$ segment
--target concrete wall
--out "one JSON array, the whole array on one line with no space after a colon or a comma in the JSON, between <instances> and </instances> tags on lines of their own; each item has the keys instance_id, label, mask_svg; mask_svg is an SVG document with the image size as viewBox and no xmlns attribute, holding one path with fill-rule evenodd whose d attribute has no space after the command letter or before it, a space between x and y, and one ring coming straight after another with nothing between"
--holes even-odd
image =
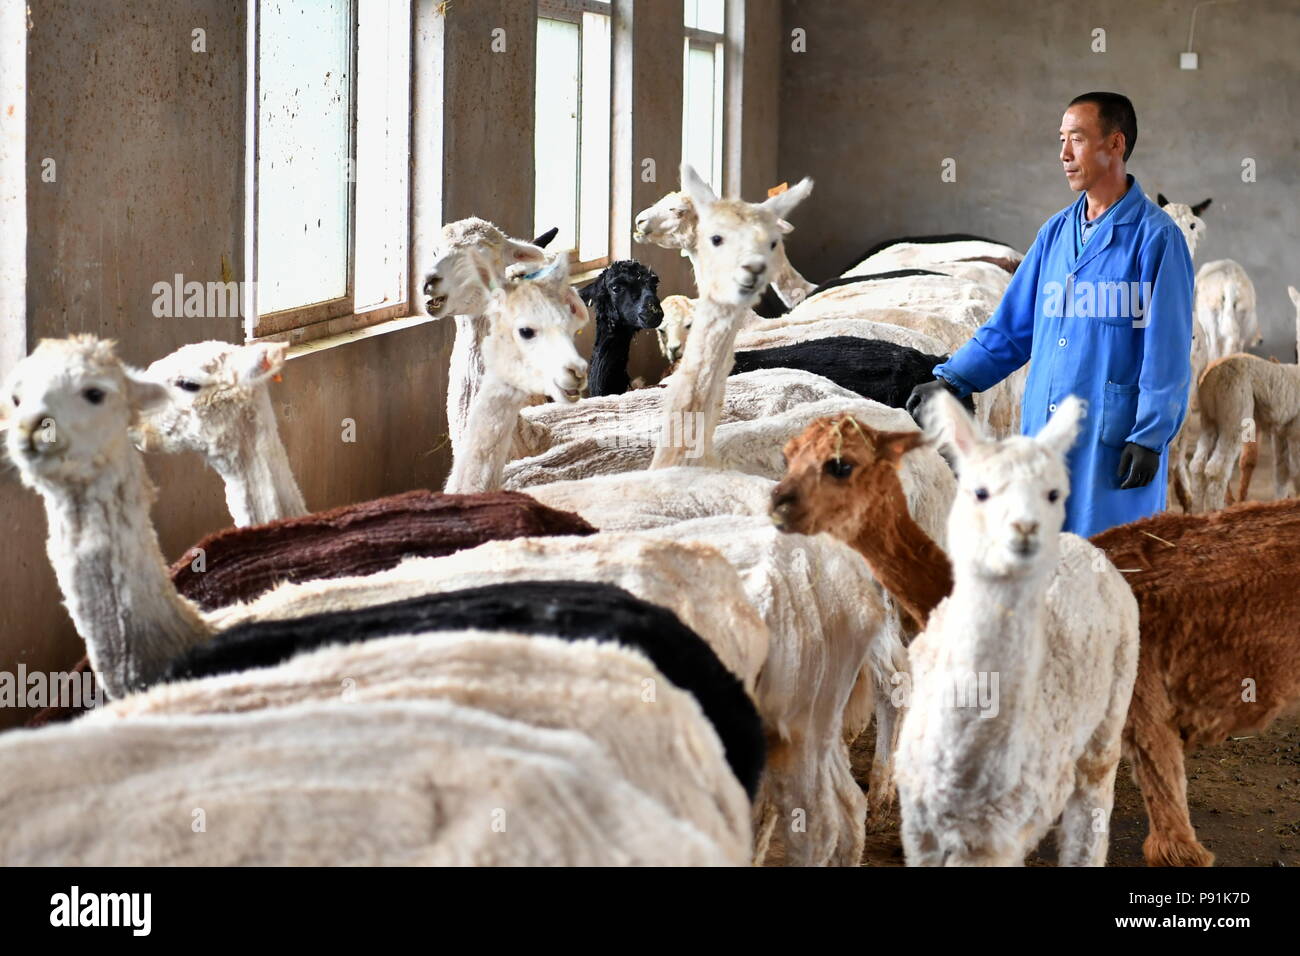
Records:
<instances>
[{"instance_id":1,"label":"concrete wall","mask_svg":"<svg viewBox=\"0 0 1300 956\"><path fill-rule=\"evenodd\" d=\"M1300 283L1300 5L1293 0L1259 0L1202 7L1197 16L1194 46L1201 58L1198 72L1179 71L1178 52L1185 47L1193 0L1094 0L1086 5L1044 0L844 0L838 3L785 0L779 154L781 178L816 177L816 192L794 218L797 230L787 242L792 260L811 280L827 279L873 242L899 235L963 231L987 235L1024 249L1045 219L1072 201L1057 159L1059 118L1073 95L1099 88L1129 94L1137 110L1140 134L1129 167L1148 193L1190 203L1213 197L1196 264L1224 257L1240 261L1255 282L1265 340L1260 352L1292 360L1295 316L1285 286ZM807 31L807 53L791 52L788 34L798 26ZM1258 162L1258 182L1242 183L1241 160L1249 156ZM940 182L940 165L946 156L957 160L957 182ZM1094 27L1106 29L1106 53L1091 52Z\"/></svg>"},{"instance_id":2,"label":"concrete wall","mask_svg":"<svg viewBox=\"0 0 1300 956\"><path fill-rule=\"evenodd\" d=\"M31 0L31 27L26 36L26 282L11 255L27 317L2 344L19 354L39 337L86 331L117 338L123 358L141 366L189 341L242 339L239 319L154 318L152 285L176 274L201 282L244 275L245 0L137 0L122 10L66 0ZM530 233L533 204L532 137L535 12L523 0L486 0L450 4L444 17L437 0L415 0L413 147L419 164L413 186L414 287L417 293L429 248L442 220L479 214L518 236ZM444 406L453 327L441 322L407 321L297 348L272 396L288 452L309 507L320 509L419 487L441 487L450 465ZM616 77L616 88L635 100L633 138L621 157L622 202L614 222L617 250L651 262L664 276L661 293L693 292L687 262L673 253L629 243L633 214L676 186L681 124L681 44L662 39L681 24L681 0L635 6L635 18L619 29L639 61ZM21 487L12 469L0 469L0 577L7 591L0 603L0 671L65 669L83 654L44 553L45 521L39 498ZM147 466L161 490L153 512L165 555L177 558L200 537L229 524L219 480L194 456L150 457ZM763 0L765 16L748 24L745 43L773 48L780 22L775 0ZM662 366L650 338L643 336L634 359L634 374L648 374ZM658 182L644 183L630 175L644 155L657 158ZM21 74L9 58L0 89L18 93ZM775 147L761 162L760 184L775 181ZM507 50L490 53L491 30L506 28ZM190 50L194 28L206 30L206 54ZM0 728L19 722L25 714L0 708ZM55 182L41 180L43 157L55 159ZM355 422L355 442L343 442L343 419ZM6 128L5 151L21 139ZM23 48L9 37L3 51ZM22 228L7 217L2 230Z\"/></svg>"}]
</instances>

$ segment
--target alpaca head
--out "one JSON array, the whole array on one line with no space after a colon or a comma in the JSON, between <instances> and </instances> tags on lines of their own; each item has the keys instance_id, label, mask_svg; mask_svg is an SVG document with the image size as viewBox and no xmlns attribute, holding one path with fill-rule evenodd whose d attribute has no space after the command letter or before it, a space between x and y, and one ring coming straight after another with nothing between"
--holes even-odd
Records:
<instances>
[{"instance_id":1,"label":"alpaca head","mask_svg":"<svg viewBox=\"0 0 1300 956\"><path fill-rule=\"evenodd\" d=\"M695 311L694 302L683 295L672 295L662 300L663 318L657 330L657 337L661 351L671 364L680 360L694 317Z\"/></svg>"},{"instance_id":2,"label":"alpaca head","mask_svg":"<svg viewBox=\"0 0 1300 956\"><path fill-rule=\"evenodd\" d=\"M755 205L740 199L719 199L689 164L683 163L681 169L683 190L691 199L698 218L695 266L697 283L701 297L718 303L743 307L755 304L771 278L773 255L784 234L792 228L784 218L811 193L812 179L806 178L791 188Z\"/></svg>"},{"instance_id":3,"label":"alpaca head","mask_svg":"<svg viewBox=\"0 0 1300 956\"><path fill-rule=\"evenodd\" d=\"M633 237L636 242L650 243L666 249L678 249L690 252L695 251L698 219L694 206L689 196L682 192L672 192L636 216Z\"/></svg>"},{"instance_id":4,"label":"alpaca head","mask_svg":"<svg viewBox=\"0 0 1300 956\"><path fill-rule=\"evenodd\" d=\"M1194 258L1198 242L1205 237L1205 223L1200 217L1202 212L1211 204L1212 200L1208 198L1200 203L1190 206L1186 204L1169 202L1162 193L1157 193L1157 202L1174 221L1182 232L1189 248L1190 255Z\"/></svg>"},{"instance_id":5,"label":"alpaca head","mask_svg":"<svg viewBox=\"0 0 1300 956\"><path fill-rule=\"evenodd\" d=\"M580 296L595 315L597 324L632 331L659 327L663 318L663 311L657 294L659 278L655 272L635 260L622 260L612 263L594 281L580 290Z\"/></svg>"},{"instance_id":6,"label":"alpaca head","mask_svg":"<svg viewBox=\"0 0 1300 956\"><path fill-rule=\"evenodd\" d=\"M504 278L508 267L519 264L535 267L545 262L546 254L540 246L509 238L494 225L481 219L471 217L443 225L435 261L425 277L423 292L426 297L426 312L436 318L452 315L480 315L485 310L486 300L481 296L482 284L475 280L472 262L476 261L489 267L498 281Z\"/></svg>"},{"instance_id":7,"label":"alpaca head","mask_svg":"<svg viewBox=\"0 0 1300 956\"><path fill-rule=\"evenodd\" d=\"M132 433L141 451L169 453L196 451L211 459L225 456L249 438L248 431L275 428L275 423L259 420L259 402L270 380L282 373L288 344L269 342L240 346L218 341L207 341L188 345L152 363L144 372L144 376L166 388L168 401L142 414L139 426Z\"/></svg>"},{"instance_id":8,"label":"alpaca head","mask_svg":"<svg viewBox=\"0 0 1300 956\"><path fill-rule=\"evenodd\" d=\"M906 512L907 504L897 470L905 453L925 443L920 431L881 432L846 414L814 420L802 433L790 439L785 446L786 474L773 490L770 513L774 524L783 531L810 535L825 532L848 542L854 542L865 528L886 526L899 509Z\"/></svg>"},{"instance_id":9,"label":"alpaca head","mask_svg":"<svg viewBox=\"0 0 1300 956\"><path fill-rule=\"evenodd\" d=\"M1075 441L1085 406L1076 396L1068 396L1036 437L1016 436L999 441L983 440L968 412L947 392L934 395L921 410L928 430L952 454L959 481L948 524L948 546L955 570L988 578L1021 577L1046 571L1055 565L1069 488L1065 456Z\"/></svg>"},{"instance_id":10,"label":"alpaca head","mask_svg":"<svg viewBox=\"0 0 1300 956\"><path fill-rule=\"evenodd\" d=\"M528 395L542 394L558 402L575 402L586 383L587 364L576 348L573 337L588 321L588 309L568 282L567 254L561 252L539 269L525 273L519 266L507 270L505 279L497 279L492 264L472 258L471 280L478 283L491 329L482 344L485 373Z\"/></svg>"},{"instance_id":11,"label":"alpaca head","mask_svg":"<svg viewBox=\"0 0 1300 956\"><path fill-rule=\"evenodd\" d=\"M59 340L43 339L34 351L15 366L7 379L5 415L9 425L5 438L8 455L28 487L86 485L120 465L132 451L127 436L128 428L137 423L139 413L166 402L166 389L124 365L116 356L113 343L86 334Z\"/></svg>"}]
</instances>

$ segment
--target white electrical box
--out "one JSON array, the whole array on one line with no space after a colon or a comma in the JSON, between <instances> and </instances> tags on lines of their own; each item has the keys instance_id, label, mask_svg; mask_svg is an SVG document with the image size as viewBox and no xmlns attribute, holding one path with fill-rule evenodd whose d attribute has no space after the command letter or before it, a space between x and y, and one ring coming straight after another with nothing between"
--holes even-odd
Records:
<instances>
[{"instance_id":1,"label":"white electrical box","mask_svg":"<svg viewBox=\"0 0 1300 956\"><path fill-rule=\"evenodd\" d=\"M1180 68L1184 70L1196 70L1198 67L1198 54L1194 52L1182 52L1180 55Z\"/></svg>"}]
</instances>

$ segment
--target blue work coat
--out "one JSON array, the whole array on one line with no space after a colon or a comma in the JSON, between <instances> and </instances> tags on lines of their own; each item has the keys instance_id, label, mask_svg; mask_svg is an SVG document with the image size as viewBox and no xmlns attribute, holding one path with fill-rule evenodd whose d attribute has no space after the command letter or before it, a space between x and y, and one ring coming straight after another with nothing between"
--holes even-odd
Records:
<instances>
[{"instance_id":1,"label":"blue work coat","mask_svg":"<svg viewBox=\"0 0 1300 956\"><path fill-rule=\"evenodd\" d=\"M1185 418L1189 398L1194 275L1186 241L1174 221L1146 195L1130 174L1128 192L1109 211L1077 254L1078 219L1086 194L1044 223L993 315L960 350L933 370L965 393L987 390L1030 360L1022 407L1022 433L1036 435L1067 394L1086 399L1088 411L1067 461L1071 485L1064 529L1086 537L1165 509L1169 445ZM1121 490L1117 472L1123 448L1129 441L1161 453L1156 479L1144 487Z\"/></svg>"}]
</instances>

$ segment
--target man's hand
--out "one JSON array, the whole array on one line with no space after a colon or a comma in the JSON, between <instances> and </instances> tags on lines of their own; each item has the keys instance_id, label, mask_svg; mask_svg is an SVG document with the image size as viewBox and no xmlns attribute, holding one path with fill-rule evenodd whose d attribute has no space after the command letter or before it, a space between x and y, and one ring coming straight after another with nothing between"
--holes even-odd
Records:
<instances>
[{"instance_id":1,"label":"man's hand","mask_svg":"<svg viewBox=\"0 0 1300 956\"><path fill-rule=\"evenodd\" d=\"M919 425L924 428L924 424L919 417L920 409L932 395L942 390L947 390L955 397L959 397L958 389L942 377L914 387L905 404L905 409Z\"/></svg>"},{"instance_id":2,"label":"man's hand","mask_svg":"<svg viewBox=\"0 0 1300 956\"><path fill-rule=\"evenodd\" d=\"M1160 454L1138 444L1129 442L1123 450L1116 477L1123 479L1119 487L1123 489L1142 487L1148 485L1158 472Z\"/></svg>"}]
</instances>

